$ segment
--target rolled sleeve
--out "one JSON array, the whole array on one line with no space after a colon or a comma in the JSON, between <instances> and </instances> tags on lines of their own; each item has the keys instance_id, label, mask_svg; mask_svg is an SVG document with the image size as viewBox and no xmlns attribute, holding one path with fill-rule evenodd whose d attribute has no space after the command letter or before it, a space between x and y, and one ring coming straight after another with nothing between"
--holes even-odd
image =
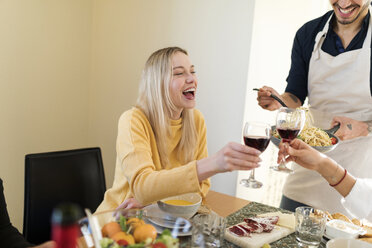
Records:
<instances>
[{"instance_id":1,"label":"rolled sleeve","mask_svg":"<svg viewBox=\"0 0 372 248\"><path fill-rule=\"evenodd\" d=\"M372 222L372 179L368 178L362 179L358 178L354 186L350 192L346 197L341 200L342 205L353 215L358 218L365 218Z\"/></svg>"}]
</instances>

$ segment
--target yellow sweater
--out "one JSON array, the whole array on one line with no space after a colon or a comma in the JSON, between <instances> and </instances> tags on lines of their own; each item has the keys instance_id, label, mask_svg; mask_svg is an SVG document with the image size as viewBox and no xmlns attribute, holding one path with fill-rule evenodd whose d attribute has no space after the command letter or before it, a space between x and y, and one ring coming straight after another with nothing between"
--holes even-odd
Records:
<instances>
[{"instance_id":1,"label":"yellow sweater","mask_svg":"<svg viewBox=\"0 0 372 248\"><path fill-rule=\"evenodd\" d=\"M204 197L207 193L210 187L210 180L205 180L199 185L196 168L196 161L201 159L207 157L206 130L204 119L202 115L198 110L194 110L194 116L198 137L196 153L193 160L186 164L182 164L177 158L178 146L181 137L182 129L182 118L175 120L171 120L171 135L167 140L169 156L169 165L165 167L160 162L160 158L158 152L154 133L148 120L142 111L137 108L132 108L121 115L118 127L116 168L114 180L112 188L106 191L103 201L97 209L97 212L116 208L127 198L134 197L144 205L149 204L161 199L172 196L192 192L198 192Z\"/></svg>"}]
</instances>

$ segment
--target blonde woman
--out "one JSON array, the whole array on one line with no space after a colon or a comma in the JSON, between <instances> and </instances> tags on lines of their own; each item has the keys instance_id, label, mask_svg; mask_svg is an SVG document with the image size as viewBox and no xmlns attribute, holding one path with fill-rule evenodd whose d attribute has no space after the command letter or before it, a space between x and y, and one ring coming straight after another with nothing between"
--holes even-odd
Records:
<instances>
[{"instance_id":1,"label":"blonde woman","mask_svg":"<svg viewBox=\"0 0 372 248\"><path fill-rule=\"evenodd\" d=\"M194 109L198 83L195 73L195 67L191 62L186 51L177 47L169 47L154 52L147 61L142 75L137 103L135 107L123 113L119 121L117 143L117 158L114 182L112 188L107 191L103 201L96 211L100 211L117 208L118 206L130 208L134 206L146 205L166 197L192 192L199 192L204 198L210 187L209 177L218 173L236 170L248 170L259 167L259 151L235 142L230 142L214 155L207 157L206 130L203 116L198 110Z\"/></svg>"}]
</instances>

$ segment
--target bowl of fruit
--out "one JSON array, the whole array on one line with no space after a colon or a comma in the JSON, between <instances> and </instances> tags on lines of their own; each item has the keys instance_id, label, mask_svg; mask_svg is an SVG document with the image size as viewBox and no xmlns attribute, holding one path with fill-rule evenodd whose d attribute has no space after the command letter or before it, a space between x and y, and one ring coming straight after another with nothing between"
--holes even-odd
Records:
<instances>
[{"instance_id":1,"label":"bowl of fruit","mask_svg":"<svg viewBox=\"0 0 372 248\"><path fill-rule=\"evenodd\" d=\"M121 248L125 247L130 248L171 248L178 247L179 241L176 236L172 234L170 230L166 229L159 233L155 226L148 221L150 219L161 219L165 217L161 216L157 216L152 214L146 210L136 209L125 210L125 208L113 211L107 211L93 214L79 220L79 224L82 237L78 240L81 247L110 248Z\"/></svg>"}]
</instances>

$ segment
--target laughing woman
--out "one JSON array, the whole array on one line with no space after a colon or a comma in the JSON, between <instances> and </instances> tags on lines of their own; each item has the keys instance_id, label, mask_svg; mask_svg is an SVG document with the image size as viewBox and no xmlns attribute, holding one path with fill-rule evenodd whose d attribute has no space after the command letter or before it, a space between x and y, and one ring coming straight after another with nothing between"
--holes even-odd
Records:
<instances>
[{"instance_id":1,"label":"laughing woman","mask_svg":"<svg viewBox=\"0 0 372 248\"><path fill-rule=\"evenodd\" d=\"M132 200L131 204L145 205L167 197L192 192L199 192L203 198L207 193L210 187L209 177L219 173L236 170L248 170L258 167L260 162L259 151L235 142L230 142L214 155L207 157L206 130L203 116L198 110L194 109L198 83L196 78L194 66L191 62L186 51L177 47L169 47L154 52L147 61L142 75L137 103L135 107L123 113L119 121L117 143L116 147L117 153L115 176L113 186L106 193L103 201L97 211L114 209L124 202L127 206L128 201Z\"/></svg>"}]
</instances>

